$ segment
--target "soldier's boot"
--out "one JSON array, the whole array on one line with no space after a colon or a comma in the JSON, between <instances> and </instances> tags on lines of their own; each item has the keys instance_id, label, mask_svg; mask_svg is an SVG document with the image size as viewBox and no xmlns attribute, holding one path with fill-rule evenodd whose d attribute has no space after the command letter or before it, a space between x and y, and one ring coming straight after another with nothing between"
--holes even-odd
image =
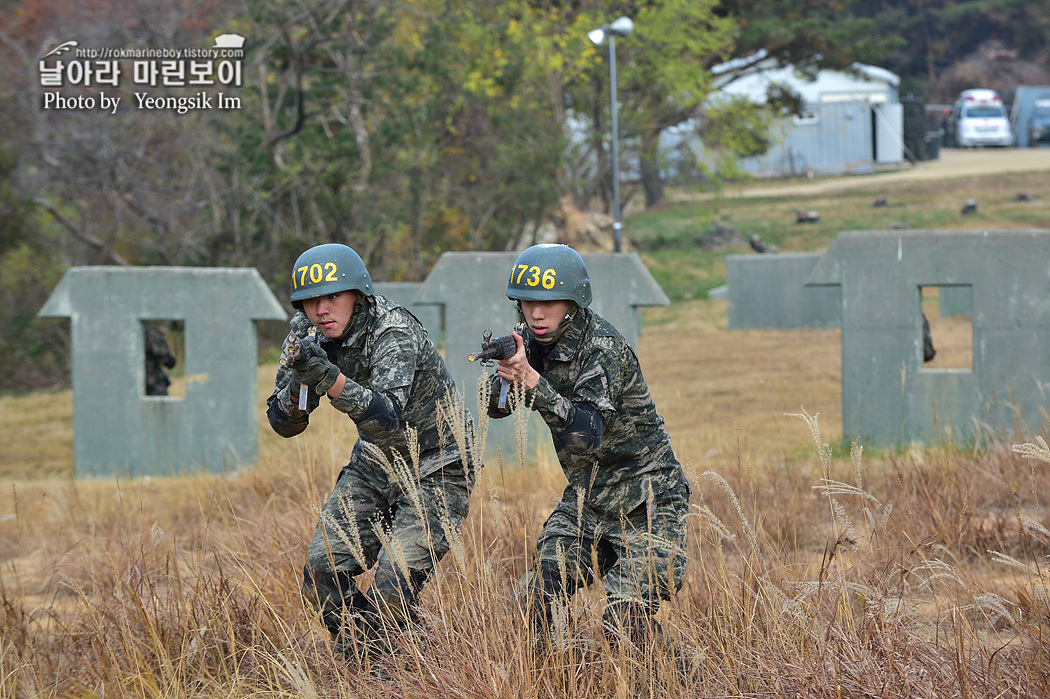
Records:
<instances>
[{"instance_id":1,"label":"soldier's boot","mask_svg":"<svg viewBox=\"0 0 1050 699\"><path fill-rule=\"evenodd\" d=\"M357 591L347 609L347 618L344 630L344 655L351 657L356 655L359 659L371 661L383 656L389 655L392 651L389 635L390 630L380 609L369 595Z\"/></svg>"},{"instance_id":2,"label":"soldier's boot","mask_svg":"<svg viewBox=\"0 0 1050 699\"><path fill-rule=\"evenodd\" d=\"M308 564L304 567L301 594L307 603L320 613L322 621L334 638L340 634L343 624L343 611L356 589L353 575L345 571L315 571Z\"/></svg>"},{"instance_id":3,"label":"soldier's boot","mask_svg":"<svg viewBox=\"0 0 1050 699\"><path fill-rule=\"evenodd\" d=\"M610 643L615 645L626 643L642 648L652 635L654 629L660 625L652 617L652 613L643 603L629 600L616 600L609 603L603 613L603 630Z\"/></svg>"},{"instance_id":4,"label":"soldier's boot","mask_svg":"<svg viewBox=\"0 0 1050 699\"><path fill-rule=\"evenodd\" d=\"M538 571L534 571L524 589L521 601L526 612L533 638L533 652L538 657L546 656L553 646L552 633L556 632L555 614L560 613L564 615L563 626L568 627L569 621L566 601L568 593L557 566L540 562Z\"/></svg>"},{"instance_id":5,"label":"soldier's boot","mask_svg":"<svg viewBox=\"0 0 1050 699\"><path fill-rule=\"evenodd\" d=\"M304 578L302 593L305 600L319 612L323 623L331 635L336 651L349 659L357 656L362 659L376 652L367 641L372 635L371 631L379 612L371 600L358 589L352 573L347 571L314 571L307 564L304 568Z\"/></svg>"},{"instance_id":6,"label":"soldier's boot","mask_svg":"<svg viewBox=\"0 0 1050 699\"><path fill-rule=\"evenodd\" d=\"M398 573L390 574L382 570L377 572L375 582L366 594L371 607L371 614L363 614L362 619L366 625L365 629L371 639L385 648L387 653L394 652L393 635L411 634L417 642L426 642L426 630L418 611L419 595L429 575L425 570L413 570L407 579Z\"/></svg>"},{"instance_id":7,"label":"soldier's boot","mask_svg":"<svg viewBox=\"0 0 1050 699\"><path fill-rule=\"evenodd\" d=\"M668 663L687 681L696 677L694 664L687 655L684 648L668 634L654 617L656 609L637 601L617 600L609 604L603 613L603 629L611 644L632 643L635 651L642 649L651 641L664 655Z\"/></svg>"}]
</instances>

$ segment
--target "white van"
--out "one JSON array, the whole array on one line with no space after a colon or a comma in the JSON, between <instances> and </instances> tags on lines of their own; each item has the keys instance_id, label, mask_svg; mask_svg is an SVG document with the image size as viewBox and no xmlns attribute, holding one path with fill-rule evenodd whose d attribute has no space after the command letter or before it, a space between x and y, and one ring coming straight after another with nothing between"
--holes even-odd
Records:
<instances>
[{"instance_id":1,"label":"white van","mask_svg":"<svg viewBox=\"0 0 1050 699\"><path fill-rule=\"evenodd\" d=\"M996 91L988 89L970 89L962 92L945 119L943 140L945 145L959 147L994 146L1007 147L1013 145L1014 139L1005 108L1000 97Z\"/></svg>"}]
</instances>

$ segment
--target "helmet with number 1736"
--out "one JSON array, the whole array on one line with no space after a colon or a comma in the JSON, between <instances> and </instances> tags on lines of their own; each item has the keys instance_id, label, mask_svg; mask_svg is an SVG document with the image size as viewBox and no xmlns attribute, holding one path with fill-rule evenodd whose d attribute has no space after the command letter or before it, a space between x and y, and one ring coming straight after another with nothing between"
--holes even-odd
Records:
<instances>
[{"instance_id":1,"label":"helmet with number 1736","mask_svg":"<svg viewBox=\"0 0 1050 699\"><path fill-rule=\"evenodd\" d=\"M350 290L355 290L369 296L373 295L374 287L367 269L361 257L351 248L345 245L330 243L312 247L301 254L293 266L290 287L290 300L297 310L302 310L302 301L333 293Z\"/></svg>"},{"instance_id":2,"label":"helmet with number 1736","mask_svg":"<svg viewBox=\"0 0 1050 699\"><path fill-rule=\"evenodd\" d=\"M579 253L566 245L556 244L539 244L528 248L519 255L511 271L507 289L508 298L519 301L545 301L570 300L583 309L588 307L592 299L591 284L585 263Z\"/></svg>"}]
</instances>

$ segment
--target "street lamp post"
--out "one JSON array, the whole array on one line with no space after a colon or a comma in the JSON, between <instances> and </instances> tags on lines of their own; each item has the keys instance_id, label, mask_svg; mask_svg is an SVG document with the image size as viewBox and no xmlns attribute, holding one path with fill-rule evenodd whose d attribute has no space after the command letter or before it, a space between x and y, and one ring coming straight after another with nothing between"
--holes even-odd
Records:
<instances>
[{"instance_id":1,"label":"street lamp post","mask_svg":"<svg viewBox=\"0 0 1050 699\"><path fill-rule=\"evenodd\" d=\"M625 37L633 32L633 22L629 17L622 16L610 24L589 32L588 37L594 44L599 45L607 38L609 47L611 116L611 147L614 227L615 252L622 252L622 227L619 192L618 113L615 40L617 36Z\"/></svg>"}]
</instances>

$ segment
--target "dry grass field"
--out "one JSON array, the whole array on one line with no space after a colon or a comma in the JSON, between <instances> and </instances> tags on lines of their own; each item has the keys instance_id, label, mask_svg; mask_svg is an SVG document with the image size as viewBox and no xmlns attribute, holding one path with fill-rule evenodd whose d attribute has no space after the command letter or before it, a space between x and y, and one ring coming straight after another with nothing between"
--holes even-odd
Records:
<instances>
[{"instance_id":1,"label":"dry grass field","mask_svg":"<svg viewBox=\"0 0 1050 699\"><path fill-rule=\"evenodd\" d=\"M512 590L529 563L535 537L565 483L556 463L487 463L475 490L470 517L422 598L426 633L392 635L399 652L374 664L340 656L298 595L303 558L317 515L356 436L352 423L323 406L306 436L284 441L266 427L262 404L276 367L259 367L260 457L255 465L226 477L73 480L70 392L0 398L4 437L0 457L0 699L31 697L657 697L1050 697L1050 450L1034 436L991 435L978 446L916 445L881 451L850 444L841 434L838 330L726 331L726 302L702 300L647 311L638 353L654 396L694 487L686 585L659 613L672 644L612 642L601 632L602 592L592 588L574 598L572 622L547 654L534 655ZM934 331L941 361L965 361L965 327L945 322Z\"/></svg>"}]
</instances>

